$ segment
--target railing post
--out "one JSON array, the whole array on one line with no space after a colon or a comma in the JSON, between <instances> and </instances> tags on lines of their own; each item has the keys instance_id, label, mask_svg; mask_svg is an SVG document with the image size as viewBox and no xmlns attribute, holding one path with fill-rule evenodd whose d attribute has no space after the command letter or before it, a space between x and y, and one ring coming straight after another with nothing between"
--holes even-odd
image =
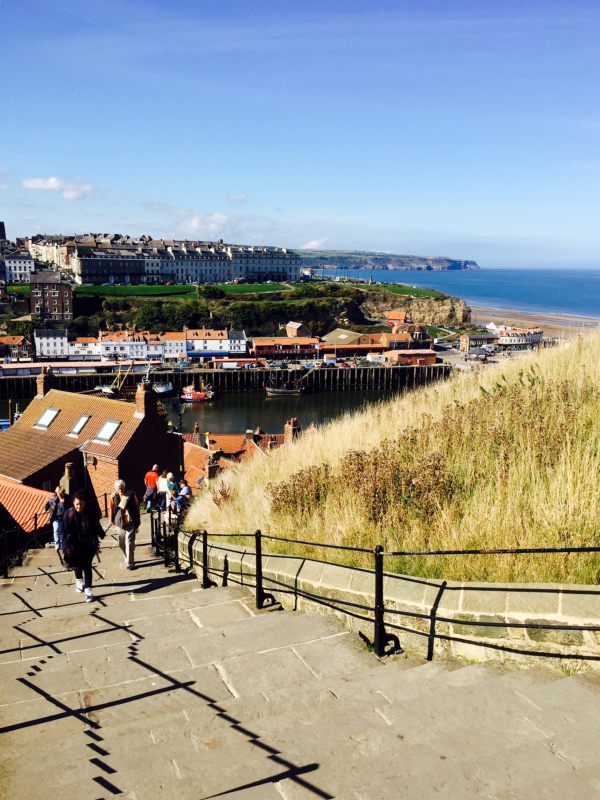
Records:
<instances>
[{"instance_id":1,"label":"railing post","mask_svg":"<svg viewBox=\"0 0 600 800\"><path fill-rule=\"evenodd\" d=\"M385 610L384 606L383 583L383 546L377 545L374 552L375 561L374 565L375 569L375 609L374 632L374 639L373 644L375 653L379 658L384 655L386 640L384 617Z\"/></svg>"},{"instance_id":2,"label":"railing post","mask_svg":"<svg viewBox=\"0 0 600 800\"><path fill-rule=\"evenodd\" d=\"M108 512L108 496L106 492L105 492L103 496L104 511L104 515L107 519L109 515Z\"/></svg>"},{"instance_id":3,"label":"railing post","mask_svg":"<svg viewBox=\"0 0 600 800\"><path fill-rule=\"evenodd\" d=\"M256 609L262 609L264 604L264 599L262 565L262 535L260 530L255 531L255 544L256 566L255 571L256 593Z\"/></svg>"},{"instance_id":4,"label":"railing post","mask_svg":"<svg viewBox=\"0 0 600 800\"><path fill-rule=\"evenodd\" d=\"M427 660L429 661L433 660L435 641L436 617L437 612L442 596L447 585L447 581L443 581L440 586L430 612L430 628L428 640L428 647Z\"/></svg>"},{"instance_id":5,"label":"railing post","mask_svg":"<svg viewBox=\"0 0 600 800\"><path fill-rule=\"evenodd\" d=\"M174 529L173 533L174 555L174 568L177 573L181 572L178 535L179 535L179 523L177 522Z\"/></svg>"},{"instance_id":6,"label":"railing post","mask_svg":"<svg viewBox=\"0 0 600 800\"><path fill-rule=\"evenodd\" d=\"M212 583L209 576L208 559L208 534L206 530L202 530L202 588L207 589L211 588Z\"/></svg>"},{"instance_id":7,"label":"railing post","mask_svg":"<svg viewBox=\"0 0 600 800\"><path fill-rule=\"evenodd\" d=\"M2 563L2 577L7 580L9 576L8 573L8 542L7 540L8 536L8 532L4 530L2 537L2 548L3 552Z\"/></svg>"},{"instance_id":8,"label":"railing post","mask_svg":"<svg viewBox=\"0 0 600 800\"><path fill-rule=\"evenodd\" d=\"M168 556L167 537L167 523L163 519L162 526L162 534L163 550L163 554L164 566L167 567L169 562Z\"/></svg>"}]
</instances>

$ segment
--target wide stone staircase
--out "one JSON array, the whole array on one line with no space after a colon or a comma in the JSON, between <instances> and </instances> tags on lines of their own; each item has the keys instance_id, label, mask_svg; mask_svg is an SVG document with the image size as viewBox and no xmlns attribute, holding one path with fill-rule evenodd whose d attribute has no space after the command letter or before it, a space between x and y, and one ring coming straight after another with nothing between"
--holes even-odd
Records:
<instances>
[{"instance_id":1,"label":"wide stone staircase","mask_svg":"<svg viewBox=\"0 0 600 800\"><path fill-rule=\"evenodd\" d=\"M476 665L401 657L383 664L336 621L318 614L276 611L257 613L249 589L232 587L202 590L195 577L168 572L152 553L145 519L135 572L124 570L114 540L108 535L96 568L95 603L88 604L75 592L73 574L62 570L54 550L36 550L0 587L0 796L8 798L155 798L228 798L304 800L308 798L515 798L597 800L600 796L600 673L566 674L543 667L516 669L490 662Z\"/></svg>"}]
</instances>

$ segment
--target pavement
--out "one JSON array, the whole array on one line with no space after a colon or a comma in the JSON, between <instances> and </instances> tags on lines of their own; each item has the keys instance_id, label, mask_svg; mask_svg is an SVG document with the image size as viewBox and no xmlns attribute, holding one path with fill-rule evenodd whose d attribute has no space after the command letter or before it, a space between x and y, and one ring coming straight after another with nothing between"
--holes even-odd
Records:
<instances>
[{"instance_id":1,"label":"pavement","mask_svg":"<svg viewBox=\"0 0 600 800\"><path fill-rule=\"evenodd\" d=\"M147 521L144 517L134 572L123 569L121 554L110 534L105 540L95 578L95 601L89 604L75 591L73 573L62 570L53 549L37 550L0 585L0 795L9 799L70 798L244 798L248 800L415 798L598 800L600 796L600 674L567 675L540 667L518 670L502 665L397 657L383 664L337 621L317 614L277 611L256 613L251 592L240 586L202 590L194 576L167 571L150 549Z\"/></svg>"}]
</instances>

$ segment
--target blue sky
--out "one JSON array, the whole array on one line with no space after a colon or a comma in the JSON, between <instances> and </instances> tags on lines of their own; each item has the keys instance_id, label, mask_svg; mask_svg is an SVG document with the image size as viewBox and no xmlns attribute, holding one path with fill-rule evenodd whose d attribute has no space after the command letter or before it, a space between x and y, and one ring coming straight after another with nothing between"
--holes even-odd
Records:
<instances>
[{"instance_id":1,"label":"blue sky","mask_svg":"<svg viewBox=\"0 0 600 800\"><path fill-rule=\"evenodd\" d=\"M4 118L0 135L0 214L11 236L37 232L112 231L283 245L372 250L478 259L482 266L600 266L600 5L596 2L472 2L292 0L0 0L0 65Z\"/></svg>"}]
</instances>

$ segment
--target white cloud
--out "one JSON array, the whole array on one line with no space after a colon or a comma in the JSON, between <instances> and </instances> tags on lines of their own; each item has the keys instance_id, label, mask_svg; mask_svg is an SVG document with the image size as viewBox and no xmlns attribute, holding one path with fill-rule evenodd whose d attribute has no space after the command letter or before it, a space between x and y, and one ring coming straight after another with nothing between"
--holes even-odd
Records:
<instances>
[{"instance_id":1,"label":"white cloud","mask_svg":"<svg viewBox=\"0 0 600 800\"><path fill-rule=\"evenodd\" d=\"M185 216L181 218L178 224L179 230L187 235L200 234L203 236L208 235L213 237L222 234L229 220L229 215L219 212L214 212L208 214L198 213L194 213L189 216Z\"/></svg>"},{"instance_id":2,"label":"white cloud","mask_svg":"<svg viewBox=\"0 0 600 800\"><path fill-rule=\"evenodd\" d=\"M230 203L239 204L244 203L248 199L248 195L244 193L233 193L229 194L227 198Z\"/></svg>"},{"instance_id":3,"label":"white cloud","mask_svg":"<svg viewBox=\"0 0 600 800\"><path fill-rule=\"evenodd\" d=\"M65 200L76 200L91 195L94 191L93 187L89 184L81 177L77 177L71 180L65 180L54 176L47 178L26 178L20 183L24 188L37 191L50 191L59 192Z\"/></svg>"},{"instance_id":4,"label":"white cloud","mask_svg":"<svg viewBox=\"0 0 600 800\"><path fill-rule=\"evenodd\" d=\"M302 245L300 249L318 249L322 248L324 244L329 240L327 236L320 238L311 240Z\"/></svg>"}]
</instances>

